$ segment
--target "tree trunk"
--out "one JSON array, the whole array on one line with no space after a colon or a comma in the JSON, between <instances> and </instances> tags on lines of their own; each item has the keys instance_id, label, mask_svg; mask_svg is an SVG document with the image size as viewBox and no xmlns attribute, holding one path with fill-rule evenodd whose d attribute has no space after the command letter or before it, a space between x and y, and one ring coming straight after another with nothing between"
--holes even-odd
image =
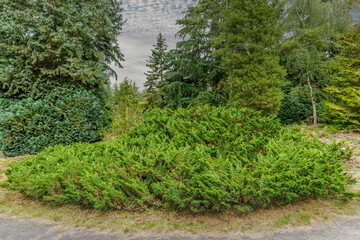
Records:
<instances>
[{"instance_id":1,"label":"tree trunk","mask_svg":"<svg viewBox=\"0 0 360 240\"><path fill-rule=\"evenodd\" d=\"M313 94L313 90L311 85L310 78L309 74L307 72L307 78L308 84L310 91L310 96L312 101L313 117L313 124L316 125L317 125L317 117L316 104L315 99Z\"/></svg>"}]
</instances>

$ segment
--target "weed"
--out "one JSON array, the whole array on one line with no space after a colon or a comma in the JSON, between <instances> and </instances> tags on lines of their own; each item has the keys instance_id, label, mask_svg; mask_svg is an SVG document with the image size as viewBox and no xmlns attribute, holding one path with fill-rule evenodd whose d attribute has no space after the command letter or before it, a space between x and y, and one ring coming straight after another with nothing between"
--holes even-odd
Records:
<instances>
[{"instance_id":1,"label":"weed","mask_svg":"<svg viewBox=\"0 0 360 240\"><path fill-rule=\"evenodd\" d=\"M293 223L293 220L291 215L290 214L288 215L282 216L275 219L273 224L274 224L275 227L280 227L285 225L289 225Z\"/></svg>"},{"instance_id":2,"label":"weed","mask_svg":"<svg viewBox=\"0 0 360 240\"><path fill-rule=\"evenodd\" d=\"M310 224L310 220L312 216L309 214L304 214L300 215L297 219L297 222L300 223L308 225Z\"/></svg>"}]
</instances>

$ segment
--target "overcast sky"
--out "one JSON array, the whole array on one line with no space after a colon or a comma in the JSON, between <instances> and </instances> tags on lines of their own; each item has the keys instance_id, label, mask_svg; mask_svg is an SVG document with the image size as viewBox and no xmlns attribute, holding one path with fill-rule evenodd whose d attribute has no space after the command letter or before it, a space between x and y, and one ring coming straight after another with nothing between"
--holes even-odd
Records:
<instances>
[{"instance_id":1,"label":"overcast sky","mask_svg":"<svg viewBox=\"0 0 360 240\"><path fill-rule=\"evenodd\" d=\"M151 54L151 50L156 42L156 38L160 32L166 37L169 49L174 48L176 43L175 36L180 27L175 24L176 20L182 18L182 12L186 10L188 7L196 4L198 0L123 0L123 16L126 21L124 25L123 33L119 38L119 42L122 52L125 56L125 60L122 64L124 68L120 69L115 67L114 68L118 74L119 78L117 82L121 82L126 76L130 79L136 82L140 89L143 89L143 85L147 79L144 73L148 70L146 66L146 62ZM356 19L360 19L360 12L358 8L353 14ZM113 84L115 81L113 78L112 80Z\"/></svg>"},{"instance_id":2,"label":"overcast sky","mask_svg":"<svg viewBox=\"0 0 360 240\"><path fill-rule=\"evenodd\" d=\"M156 42L156 38L160 32L164 35L170 48L174 48L176 43L175 36L180 27L175 24L176 20L182 17L182 12L186 10L188 7L196 4L198 0L123 0L123 16L126 21L124 25L123 33L119 38L119 44L123 54L124 54L125 60L122 64L124 68L120 69L116 68L115 69L119 77L118 82L120 82L127 76L132 80L136 82L140 89L143 89L143 85L146 80L146 76L143 74L148 70L146 67L146 62L151 54L151 50Z\"/></svg>"}]
</instances>

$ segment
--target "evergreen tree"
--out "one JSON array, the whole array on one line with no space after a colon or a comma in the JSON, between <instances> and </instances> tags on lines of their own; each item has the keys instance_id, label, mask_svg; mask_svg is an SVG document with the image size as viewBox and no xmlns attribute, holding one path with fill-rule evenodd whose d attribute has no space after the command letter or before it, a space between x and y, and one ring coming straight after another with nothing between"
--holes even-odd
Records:
<instances>
[{"instance_id":1,"label":"evergreen tree","mask_svg":"<svg viewBox=\"0 0 360 240\"><path fill-rule=\"evenodd\" d=\"M138 88L134 82L130 80L126 77L123 82L118 85L116 84L112 90L112 102L111 106L112 114L112 125L109 130L110 134L109 133L110 137L116 137L126 132L141 121L141 116L143 112L144 108L142 102L142 98L139 92Z\"/></svg>"},{"instance_id":2,"label":"evergreen tree","mask_svg":"<svg viewBox=\"0 0 360 240\"><path fill-rule=\"evenodd\" d=\"M327 109L324 116L333 123L353 130L360 131L360 53L360 25L358 25L350 33L343 35L339 45L340 52L332 62L331 69L334 75L334 78L331 85L325 88L325 91L329 93L334 97L333 101L326 104Z\"/></svg>"},{"instance_id":3,"label":"evergreen tree","mask_svg":"<svg viewBox=\"0 0 360 240\"><path fill-rule=\"evenodd\" d=\"M7 98L23 98L30 97L34 99L43 98L55 89L64 89L52 94L55 96L63 93L68 85L82 86L93 91L99 91L103 85L108 83L110 75L116 74L110 68L111 61L119 64L123 57L118 46L117 38L122 28L121 0L96 0L92 1L78 0L69 1L55 0L51 1L41 0L34 1L30 0L17 1L9 0L1 0L0 5L0 87Z\"/></svg>"},{"instance_id":4,"label":"evergreen tree","mask_svg":"<svg viewBox=\"0 0 360 240\"><path fill-rule=\"evenodd\" d=\"M220 30L218 24L222 17L221 14L226 7L226 1L200 0L197 6L190 7L186 13L183 19L177 21L177 24L181 25L181 30L176 35L182 39L177 44L176 49L170 51L169 56L169 69L166 75L164 84L161 88L161 91L164 96L162 106L173 108L182 107L199 104L209 104L217 106L225 104L227 100L227 94L225 81L226 77L225 71L219 67L220 63L219 59L213 56L214 49L211 44L212 39L219 34Z\"/></svg>"},{"instance_id":5,"label":"evergreen tree","mask_svg":"<svg viewBox=\"0 0 360 240\"><path fill-rule=\"evenodd\" d=\"M148 107L154 106L160 103L162 98L159 93L159 89L164 82L165 78L165 74L167 69L167 64L166 60L167 56L167 47L166 40L160 32L157 38L156 44L152 46L155 47L154 48L146 66L151 69L145 73L147 80L145 84L145 96L147 103Z\"/></svg>"},{"instance_id":6,"label":"evergreen tree","mask_svg":"<svg viewBox=\"0 0 360 240\"><path fill-rule=\"evenodd\" d=\"M215 53L221 60L221 66L226 69L229 76L228 83L230 89L230 105L236 107L248 107L261 111L265 114L276 114L283 96L281 89L285 72L279 64L279 59L276 48L283 34L282 30L279 26L280 17L283 11L283 6L282 1L272 0L228 0L228 7L223 14L223 19L220 24L221 32L219 36L214 40L214 46L219 48Z\"/></svg>"},{"instance_id":7,"label":"evergreen tree","mask_svg":"<svg viewBox=\"0 0 360 240\"><path fill-rule=\"evenodd\" d=\"M71 0L67 1L59 0L15 0L0 0L0 103L7 106L1 106L0 113L0 147L6 155L26 154L40 151L48 146L60 144L69 144L80 141L100 141L99 131L106 126L106 112L104 108L109 77L116 75L109 63L114 62L119 65L123 58L116 40L121 31L123 22L120 0Z\"/></svg>"}]
</instances>

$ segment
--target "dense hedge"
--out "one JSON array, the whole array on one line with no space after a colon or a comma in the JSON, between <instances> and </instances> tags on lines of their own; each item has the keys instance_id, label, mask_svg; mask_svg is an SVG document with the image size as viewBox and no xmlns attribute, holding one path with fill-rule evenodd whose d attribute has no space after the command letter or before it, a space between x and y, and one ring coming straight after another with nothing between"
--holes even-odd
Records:
<instances>
[{"instance_id":1,"label":"dense hedge","mask_svg":"<svg viewBox=\"0 0 360 240\"><path fill-rule=\"evenodd\" d=\"M81 141L86 142L93 142L99 140L99 130L105 126L104 110L100 101L92 92L82 89L68 89L68 92L53 99L34 100L30 98L18 100L14 99L0 98L0 150L7 156L14 156L38 152L49 146L53 146L59 144L67 145L72 143Z\"/></svg>"},{"instance_id":2,"label":"dense hedge","mask_svg":"<svg viewBox=\"0 0 360 240\"><path fill-rule=\"evenodd\" d=\"M61 203L74 203L89 207L105 210L112 209L137 209L149 206L180 209L189 209L194 212L209 210L216 212L234 208L240 211L248 211L254 208L285 204L298 199L341 194L345 191L345 185L352 181L348 175L343 172L343 160L349 158L352 153L341 150L340 145L323 143L316 139L309 139L297 133L282 129L278 121L247 109L237 110L233 109L205 107L173 110L155 110L146 116L143 123L132 129L128 134L117 140L92 144L80 143L69 146L58 146L49 148L35 156L12 164L7 173L9 179L8 188L18 190L25 195L42 201Z\"/></svg>"}]
</instances>

